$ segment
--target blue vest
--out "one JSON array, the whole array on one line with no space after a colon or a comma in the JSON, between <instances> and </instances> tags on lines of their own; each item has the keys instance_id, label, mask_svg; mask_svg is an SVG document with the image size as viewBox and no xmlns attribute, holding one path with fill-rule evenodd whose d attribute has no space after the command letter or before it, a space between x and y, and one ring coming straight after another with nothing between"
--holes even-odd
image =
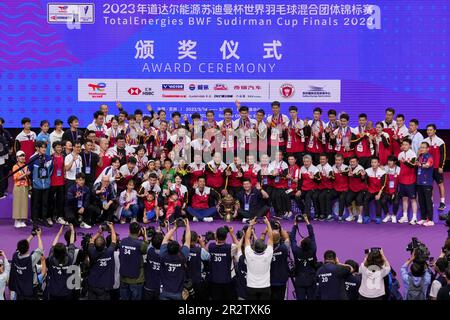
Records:
<instances>
[{"instance_id":1,"label":"blue vest","mask_svg":"<svg viewBox=\"0 0 450 320\"><path fill-rule=\"evenodd\" d=\"M90 287L97 288L112 289L114 285L115 279L115 270L114 247L111 246L98 253L98 250L94 256L90 257L91 261L91 265L89 274L88 279L88 283Z\"/></svg>"},{"instance_id":2,"label":"blue vest","mask_svg":"<svg viewBox=\"0 0 450 320\"><path fill-rule=\"evenodd\" d=\"M357 275L352 274L347 279L346 278L344 283L345 285L345 289L349 300L358 300L359 294L359 289L361 282L361 274L355 274Z\"/></svg>"},{"instance_id":3,"label":"blue vest","mask_svg":"<svg viewBox=\"0 0 450 320\"><path fill-rule=\"evenodd\" d=\"M210 243L208 249L211 256L210 263L210 282L218 284L225 284L231 282L231 244L226 244L218 245L215 243Z\"/></svg>"},{"instance_id":4,"label":"blue vest","mask_svg":"<svg viewBox=\"0 0 450 320\"><path fill-rule=\"evenodd\" d=\"M284 243L283 243L274 248L272 261L271 266L271 276L270 274L271 285L280 286L285 285L288 280L289 276L288 253L288 249Z\"/></svg>"},{"instance_id":5,"label":"blue vest","mask_svg":"<svg viewBox=\"0 0 450 320\"><path fill-rule=\"evenodd\" d=\"M190 250L189 258L187 264L188 272L188 276L192 281L195 285L196 284L200 283L202 279L201 272L202 265L201 254L201 247L191 247Z\"/></svg>"},{"instance_id":6,"label":"blue vest","mask_svg":"<svg viewBox=\"0 0 450 320\"><path fill-rule=\"evenodd\" d=\"M237 291L238 297L246 299L247 282L246 280L247 272L247 266L245 260L245 256L241 255L239 258L236 269L236 279Z\"/></svg>"},{"instance_id":7,"label":"blue vest","mask_svg":"<svg viewBox=\"0 0 450 320\"><path fill-rule=\"evenodd\" d=\"M319 292L318 296L320 300L347 300L347 295L345 292L343 274L342 269L340 269L344 267L329 263L325 263L317 272L317 289Z\"/></svg>"},{"instance_id":8,"label":"blue vest","mask_svg":"<svg viewBox=\"0 0 450 320\"><path fill-rule=\"evenodd\" d=\"M140 274L140 270L143 260L141 251L142 240L136 239L131 237L127 237L121 241L119 248L120 272L120 277L138 278Z\"/></svg>"},{"instance_id":9,"label":"blue vest","mask_svg":"<svg viewBox=\"0 0 450 320\"><path fill-rule=\"evenodd\" d=\"M161 285L161 257L156 251L154 247L149 247L146 258L145 269L144 267L145 275L145 287L146 289L159 292Z\"/></svg>"},{"instance_id":10,"label":"blue vest","mask_svg":"<svg viewBox=\"0 0 450 320\"><path fill-rule=\"evenodd\" d=\"M167 253L161 257L161 276L162 292L170 293L175 294L181 294L183 289L185 280L186 272L186 260L184 256L180 252L175 255L171 255Z\"/></svg>"},{"instance_id":11,"label":"blue vest","mask_svg":"<svg viewBox=\"0 0 450 320\"><path fill-rule=\"evenodd\" d=\"M426 186L433 186L433 174L434 168L432 167L428 168L424 168L418 167L417 170L417 174L416 183L417 185ZM427 161L431 156L430 154L425 154L419 158L424 160L422 161Z\"/></svg>"},{"instance_id":12,"label":"blue vest","mask_svg":"<svg viewBox=\"0 0 450 320\"><path fill-rule=\"evenodd\" d=\"M13 256L10 275L10 289L16 292L17 295L22 296L29 297L33 296L33 286L34 272L32 264L32 252L28 257L24 258L19 258L18 252L15 252Z\"/></svg>"},{"instance_id":13,"label":"blue vest","mask_svg":"<svg viewBox=\"0 0 450 320\"><path fill-rule=\"evenodd\" d=\"M293 250L294 259L295 263L295 283L297 286L308 287L315 284L316 278L316 271L315 267L317 260L316 256L311 252L305 252L300 248L296 250Z\"/></svg>"},{"instance_id":14,"label":"blue vest","mask_svg":"<svg viewBox=\"0 0 450 320\"><path fill-rule=\"evenodd\" d=\"M52 257L47 259L47 268L48 268L46 281L47 287L46 286L47 291L50 296L63 297L70 295L72 293L72 289L69 289L67 285L68 279L71 274L68 269L73 263L70 259L66 258L68 260L63 264L57 264L57 260Z\"/></svg>"}]
</instances>

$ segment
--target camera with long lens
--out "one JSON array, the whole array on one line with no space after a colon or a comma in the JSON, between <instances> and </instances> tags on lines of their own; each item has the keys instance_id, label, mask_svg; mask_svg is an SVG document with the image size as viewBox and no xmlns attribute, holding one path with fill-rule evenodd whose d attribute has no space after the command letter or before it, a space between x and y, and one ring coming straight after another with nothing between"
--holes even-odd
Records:
<instances>
[{"instance_id":1,"label":"camera with long lens","mask_svg":"<svg viewBox=\"0 0 450 320\"><path fill-rule=\"evenodd\" d=\"M154 226L150 226L146 228L147 237L150 239L155 235L156 231L155 227Z\"/></svg>"},{"instance_id":2,"label":"camera with long lens","mask_svg":"<svg viewBox=\"0 0 450 320\"><path fill-rule=\"evenodd\" d=\"M100 227L101 227L102 232L109 232L111 231L109 225L105 222L103 222Z\"/></svg>"},{"instance_id":3,"label":"camera with long lens","mask_svg":"<svg viewBox=\"0 0 450 320\"><path fill-rule=\"evenodd\" d=\"M272 229L275 230L281 230L281 225L279 221L275 220L271 220L270 223Z\"/></svg>"},{"instance_id":4,"label":"camera with long lens","mask_svg":"<svg viewBox=\"0 0 450 320\"><path fill-rule=\"evenodd\" d=\"M215 233L212 231L207 231L202 237L204 238L206 242L212 241L215 240Z\"/></svg>"},{"instance_id":5,"label":"camera with long lens","mask_svg":"<svg viewBox=\"0 0 450 320\"><path fill-rule=\"evenodd\" d=\"M236 234L236 236L238 240L242 239L245 235L246 232L248 228L248 225L244 225L242 229L243 230L238 230Z\"/></svg>"},{"instance_id":6,"label":"camera with long lens","mask_svg":"<svg viewBox=\"0 0 450 320\"><path fill-rule=\"evenodd\" d=\"M296 215L295 215L294 219L296 223L299 223L304 221L304 219L303 215L299 214L298 214Z\"/></svg>"},{"instance_id":7,"label":"camera with long lens","mask_svg":"<svg viewBox=\"0 0 450 320\"><path fill-rule=\"evenodd\" d=\"M78 234L82 236L81 241L81 248L82 248L84 252L88 252L88 249L90 241L92 237L92 233L80 233Z\"/></svg>"},{"instance_id":8,"label":"camera with long lens","mask_svg":"<svg viewBox=\"0 0 450 320\"><path fill-rule=\"evenodd\" d=\"M406 250L412 254L414 251L415 255L414 262L420 264L425 264L429 261L430 257L430 253L428 247L427 249L426 245L419 241L417 237L413 237L411 241L407 246Z\"/></svg>"},{"instance_id":9,"label":"camera with long lens","mask_svg":"<svg viewBox=\"0 0 450 320\"><path fill-rule=\"evenodd\" d=\"M183 218L178 218L175 220L175 224L177 227L178 228L186 227L186 226L185 222Z\"/></svg>"},{"instance_id":10,"label":"camera with long lens","mask_svg":"<svg viewBox=\"0 0 450 320\"><path fill-rule=\"evenodd\" d=\"M372 247L374 248L366 249L364 250L365 254L374 253L379 253L381 252L381 248L379 247Z\"/></svg>"}]
</instances>

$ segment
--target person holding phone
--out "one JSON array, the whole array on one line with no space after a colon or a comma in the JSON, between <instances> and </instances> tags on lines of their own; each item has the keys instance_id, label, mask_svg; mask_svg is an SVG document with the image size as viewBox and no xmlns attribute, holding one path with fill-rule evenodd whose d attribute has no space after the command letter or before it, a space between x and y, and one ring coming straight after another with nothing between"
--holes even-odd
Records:
<instances>
[{"instance_id":1,"label":"person holding phone","mask_svg":"<svg viewBox=\"0 0 450 320\"><path fill-rule=\"evenodd\" d=\"M384 277L388 275L391 270L390 265L381 248L372 248L365 251L365 256L364 260L361 264L359 270L361 274L361 284L359 290L359 300L381 300L386 293L384 282Z\"/></svg>"}]
</instances>

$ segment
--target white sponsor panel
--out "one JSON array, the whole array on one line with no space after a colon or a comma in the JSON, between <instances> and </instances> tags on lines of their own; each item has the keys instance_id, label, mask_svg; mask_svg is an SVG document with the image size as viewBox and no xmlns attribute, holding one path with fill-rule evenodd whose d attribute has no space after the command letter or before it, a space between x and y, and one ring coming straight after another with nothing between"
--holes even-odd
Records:
<instances>
[{"instance_id":1,"label":"white sponsor panel","mask_svg":"<svg viewBox=\"0 0 450 320\"><path fill-rule=\"evenodd\" d=\"M95 4L91 3L61 3L47 3L47 19L48 23L53 24L69 23L92 24L95 22Z\"/></svg>"},{"instance_id":2,"label":"white sponsor panel","mask_svg":"<svg viewBox=\"0 0 450 320\"><path fill-rule=\"evenodd\" d=\"M340 102L340 80L260 80L224 79L220 80L182 79L175 80L159 79L79 79L79 101L94 101L101 100L112 101L116 100L132 102L146 102L150 101L159 102L233 102L237 99L246 102L270 102L275 100L297 102Z\"/></svg>"}]
</instances>

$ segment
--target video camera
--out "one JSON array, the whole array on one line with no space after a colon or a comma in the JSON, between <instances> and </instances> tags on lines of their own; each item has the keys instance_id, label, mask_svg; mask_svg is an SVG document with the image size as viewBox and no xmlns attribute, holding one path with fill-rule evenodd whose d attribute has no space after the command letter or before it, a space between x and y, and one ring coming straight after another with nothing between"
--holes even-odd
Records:
<instances>
[{"instance_id":1,"label":"video camera","mask_svg":"<svg viewBox=\"0 0 450 320\"><path fill-rule=\"evenodd\" d=\"M103 222L100 227L101 227L102 232L109 232L111 231L109 225L108 226L107 222Z\"/></svg>"},{"instance_id":2,"label":"video camera","mask_svg":"<svg viewBox=\"0 0 450 320\"><path fill-rule=\"evenodd\" d=\"M81 247L84 252L88 252L89 243L92 237L92 233L77 233L82 236L81 241Z\"/></svg>"},{"instance_id":3,"label":"video camera","mask_svg":"<svg viewBox=\"0 0 450 320\"><path fill-rule=\"evenodd\" d=\"M297 214L296 216L295 214L294 221L297 223L304 222L305 220L302 214Z\"/></svg>"},{"instance_id":4,"label":"video camera","mask_svg":"<svg viewBox=\"0 0 450 320\"><path fill-rule=\"evenodd\" d=\"M365 249L365 251L364 251L366 255L370 253L378 253L382 250L381 249L380 247L374 247L369 249Z\"/></svg>"},{"instance_id":5,"label":"video camera","mask_svg":"<svg viewBox=\"0 0 450 320\"><path fill-rule=\"evenodd\" d=\"M430 254L429 250L426 246L426 245L419 241L417 237L413 237L411 241L407 246L406 251L410 252L412 254L414 251L415 255L414 262L420 264L424 264L428 262L430 258Z\"/></svg>"},{"instance_id":6,"label":"video camera","mask_svg":"<svg viewBox=\"0 0 450 320\"><path fill-rule=\"evenodd\" d=\"M177 228L181 228L186 227L186 226L185 222L183 218L177 218L174 222L177 227Z\"/></svg>"}]
</instances>

